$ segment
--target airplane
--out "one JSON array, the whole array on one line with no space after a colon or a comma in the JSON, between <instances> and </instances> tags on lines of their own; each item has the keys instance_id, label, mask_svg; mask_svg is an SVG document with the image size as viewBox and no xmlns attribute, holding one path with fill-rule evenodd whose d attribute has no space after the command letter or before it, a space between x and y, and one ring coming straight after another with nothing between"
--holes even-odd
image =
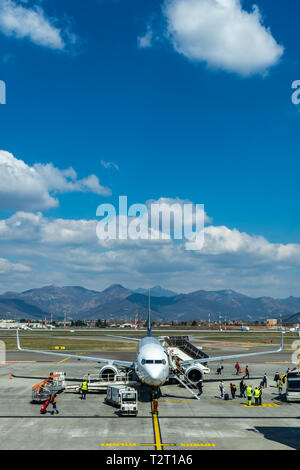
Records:
<instances>
[{"instance_id":1,"label":"airplane","mask_svg":"<svg viewBox=\"0 0 300 470\"><path fill-rule=\"evenodd\" d=\"M97 357L67 354L36 350L30 350L21 348L18 329L17 332L17 346L20 351L42 354L50 356L66 357L106 364L100 370L100 377L119 374L120 369L130 370L135 372L140 382L154 388L163 385L170 377L170 371L169 358L167 353L160 341L152 336L150 314L150 308L149 308L147 324L147 336L141 339L135 338L131 338L118 335L105 335L139 343L135 362L124 361ZM283 335L281 335L281 341L279 349L266 352L246 353L214 357L207 357L199 359L182 361L180 365L183 369L184 373L188 380L196 385L203 380L204 370L201 364L205 364L209 362L219 362L228 359L247 358L261 355L277 353L283 350Z\"/></svg>"},{"instance_id":2,"label":"airplane","mask_svg":"<svg viewBox=\"0 0 300 470\"><path fill-rule=\"evenodd\" d=\"M246 326L242 325L241 327L241 331L250 331L250 328Z\"/></svg>"}]
</instances>

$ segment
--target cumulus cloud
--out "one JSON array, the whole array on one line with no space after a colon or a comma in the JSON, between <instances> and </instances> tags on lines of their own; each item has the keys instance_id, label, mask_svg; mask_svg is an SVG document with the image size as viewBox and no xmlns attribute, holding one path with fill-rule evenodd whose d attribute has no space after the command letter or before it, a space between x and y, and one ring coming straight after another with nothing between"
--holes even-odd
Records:
<instances>
[{"instance_id":1,"label":"cumulus cloud","mask_svg":"<svg viewBox=\"0 0 300 470\"><path fill-rule=\"evenodd\" d=\"M18 212L8 218L0 221L0 259L6 259L10 265L0 261L0 271L6 269L9 274L6 279L9 290L20 285L15 281L14 272L23 273L23 289L49 283L78 284L97 289L116 282L124 283L127 287L134 287L137 283L146 285L156 283L162 284L181 292L185 290L232 288L253 295L287 296L292 294L297 295L299 285L293 280L299 278L300 258L300 244L273 243L259 235L253 235L223 226L206 225L205 230L205 243L200 251L187 251L185 240L164 240L138 239L102 241L97 238L96 229L98 220L48 218L39 213ZM169 203L182 200L177 199L160 198ZM29 265L32 271L25 271Z\"/></svg>"},{"instance_id":2,"label":"cumulus cloud","mask_svg":"<svg viewBox=\"0 0 300 470\"><path fill-rule=\"evenodd\" d=\"M64 32L56 26L57 20L47 18L45 13L40 6L35 6L31 8L25 4L28 2L21 2L21 4L13 0L0 0L0 30L4 35L19 38L27 38L37 45L46 47L57 50L63 50L66 46L66 39L74 44L75 38L74 34L70 35L68 31Z\"/></svg>"},{"instance_id":3,"label":"cumulus cloud","mask_svg":"<svg viewBox=\"0 0 300 470\"><path fill-rule=\"evenodd\" d=\"M22 273L26 273L31 272L31 268L22 264L16 263L17 264L12 263L6 259L2 258L0 258L0 275Z\"/></svg>"},{"instance_id":4,"label":"cumulus cloud","mask_svg":"<svg viewBox=\"0 0 300 470\"><path fill-rule=\"evenodd\" d=\"M244 10L241 4L241 0L166 0L163 10L167 23L168 36L175 50L194 62L203 62L212 67L217 68L247 76L258 73L264 73L272 66L278 63L284 51L283 47L276 42L269 28L265 27L258 7L254 5L251 12Z\"/></svg>"},{"instance_id":5,"label":"cumulus cloud","mask_svg":"<svg viewBox=\"0 0 300 470\"><path fill-rule=\"evenodd\" d=\"M61 170L54 167L52 163L46 164L38 163L31 167L21 160L14 157L11 153L0 150L0 173L1 177L0 194L0 209L5 210L24 210L28 211L41 210L57 207L59 203L53 194L71 192L91 192L98 195L107 196L111 194L110 189L101 185L98 179L95 175L91 175L86 178L79 180L74 169Z\"/></svg>"}]
</instances>

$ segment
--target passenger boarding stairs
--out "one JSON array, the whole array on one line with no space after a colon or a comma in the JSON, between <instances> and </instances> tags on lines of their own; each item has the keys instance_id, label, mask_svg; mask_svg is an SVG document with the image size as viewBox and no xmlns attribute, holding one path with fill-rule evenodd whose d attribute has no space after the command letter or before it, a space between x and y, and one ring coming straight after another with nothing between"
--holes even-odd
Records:
<instances>
[{"instance_id":1,"label":"passenger boarding stairs","mask_svg":"<svg viewBox=\"0 0 300 470\"><path fill-rule=\"evenodd\" d=\"M179 353L178 356L181 360L201 359L210 357L199 348L189 342L189 336L170 336L165 338L166 347L169 349L174 350L174 353ZM183 358L183 354L185 355ZM172 355L172 350L171 353Z\"/></svg>"},{"instance_id":2,"label":"passenger boarding stairs","mask_svg":"<svg viewBox=\"0 0 300 470\"><path fill-rule=\"evenodd\" d=\"M205 358L209 356L200 349L191 343L188 336L172 336L164 338L164 346L168 353L171 372L169 378L174 379L187 389L196 399L200 399L197 385L190 381L188 377L184 374L184 370L178 367L178 360L180 362ZM203 373L209 373L209 370L206 366L206 362L198 365L202 369Z\"/></svg>"}]
</instances>

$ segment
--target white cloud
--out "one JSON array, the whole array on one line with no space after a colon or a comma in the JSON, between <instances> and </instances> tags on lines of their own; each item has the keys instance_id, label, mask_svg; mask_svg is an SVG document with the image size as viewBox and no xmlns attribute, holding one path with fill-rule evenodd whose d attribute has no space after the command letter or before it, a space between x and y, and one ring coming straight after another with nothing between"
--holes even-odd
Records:
<instances>
[{"instance_id":1,"label":"white cloud","mask_svg":"<svg viewBox=\"0 0 300 470\"><path fill-rule=\"evenodd\" d=\"M31 268L22 264L16 263L17 264L12 263L6 259L2 258L0 258L0 275L6 275L11 274L15 275L17 273L26 273L31 272Z\"/></svg>"},{"instance_id":2,"label":"white cloud","mask_svg":"<svg viewBox=\"0 0 300 470\"><path fill-rule=\"evenodd\" d=\"M147 48L152 46L153 38L153 32L149 25L147 26L147 30L144 34L144 35L138 37L137 39L138 47L141 48Z\"/></svg>"},{"instance_id":3,"label":"white cloud","mask_svg":"<svg viewBox=\"0 0 300 470\"><path fill-rule=\"evenodd\" d=\"M56 26L56 20L48 19L40 6L35 6L31 8L25 4L28 2L22 2L22 5L15 1L11 0L0 0L0 31L7 36L12 36L18 38L27 38L38 45L58 50L63 50L66 46L65 38L70 37L70 34L67 30L64 35L64 32ZM71 43L74 43L75 36L73 34Z\"/></svg>"},{"instance_id":4,"label":"white cloud","mask_svg":"<svg viewBox=\"0 0 300 470\"><path fill-rule=\"evenodd\" d=\"M77 284L96 289L106 287L109 283L120 282L129 287L140 285L162 284L180 292L201 289L216 289L229 288L253 295L271 295L278 297L300 294L298 283L300 263L300 244L272 243L263 237L250 235L224 226L207 225L205 229L205 244L201 251L185 251L185 241L159 240L127 240L99 241L96 235L97 220L82 220L48 218L39 213L16 212L13 216L0 221L0 259L6 259L11 265L0 262L0 271L6 269L9 274L1 284L3 289L23 289L53 283L64 285ZM22 287L19 279L15 280L14 272L22 273ZM160 198L166 202L184 202L179 199ZM29 265L31 269L30 274L26 269Z\"/></svg>"},{"instance_id":5,"label":"white cloud","mask_svg":"<svg viewBox=\"0 0 300 470\"><path fill-rule=\"evenodd\" d=\"M103 160L100 161L100 162L102 166L106 169L113 168L118 171L120 170L119 166L116 163L112 162L107 162Z\"/></svg>"},{"instance_id":6,"label":"white cloud","mask_svg":"<svg viewBox=\"0 0 300 470\"><path fill-rule=\"evenodd\" d=\"M73 168L62 170L54 167L51 163L47 164L38 163L31 167L8 152L0 150L0 173L1 177L0 192L0 209L5 210L24 210L29 211L49 209L58 206L59 202L52 194L71 192L91 192L100 195L106 196L111 194L110 189L101 185L98 179L95 175L91 175L84 179L78 181L76 173Z\"/></svg>"},{"instance_id":7,"label":"white cloud","mask_svg":"<svg viewBox=\"0 0 300 470\"><path fill-rule=\"evenodd\" d=\"M271 33L270 29L264 26L258 7L254 6L252 11L248 12L242 8L240 0L166 0L163 10L167 21L168 36L177 52L181 53L189 59L196 62L203 62L214 68L219 68L231 72L235 72L243 76L259 73L264 73L278 62L283 53L284 48L276 42Z\"/></svg>"}]
</instances>

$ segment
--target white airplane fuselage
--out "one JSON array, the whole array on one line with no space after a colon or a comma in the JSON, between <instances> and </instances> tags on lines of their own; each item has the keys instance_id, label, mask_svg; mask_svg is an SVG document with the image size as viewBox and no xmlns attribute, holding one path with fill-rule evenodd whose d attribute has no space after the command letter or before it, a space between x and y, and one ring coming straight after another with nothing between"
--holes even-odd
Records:
<instances>
[{"instance_id":1,"label":"white airplane fuselage","mask_svg":"<svg viewBox=\"0 0 300 470\"><path fill-rule=\"evenodd\" d=\"M158 386L163 384L169 377L169 363L167 354L165 350L161 345L158 340L152 337L144 337L139 343L135 368L135 371L138 377L141 382L151 386Z\"/></svg>"}]
</instances>

